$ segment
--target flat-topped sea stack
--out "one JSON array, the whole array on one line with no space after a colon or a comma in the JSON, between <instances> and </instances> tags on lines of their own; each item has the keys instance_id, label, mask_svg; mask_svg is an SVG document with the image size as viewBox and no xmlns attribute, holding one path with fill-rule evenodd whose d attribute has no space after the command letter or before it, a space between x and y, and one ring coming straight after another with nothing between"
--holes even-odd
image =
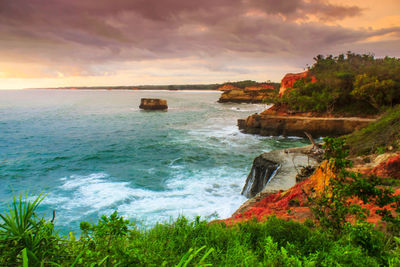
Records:
<instances>
[{"instance_id":1,"label":"flat-topped sea stack","mask_svg":"<svg viewBox=\"0 0 400 267\"><path fill-rule=\"evenodd\" d=\"M141 102L139 108L145 110L167 110L168 108L167 101L162 99L143 98L142 97Z\"/></svg>"},{"instance_id":2,"label":"flat-topped sea stack","mask_svg":"<svg viewBox=\"0 0 400 267\"><path fill-rule=\"evenodd\" d=\"M220 98L217 102L224 103L230 102L237 103L262 103L264 99L273 93L275 89L273 85L267 84L258 84L260 85L244 87L244 89L232 86L226 85L219 88L219 90L224 91Z\"/></svg>"}]
</instances>

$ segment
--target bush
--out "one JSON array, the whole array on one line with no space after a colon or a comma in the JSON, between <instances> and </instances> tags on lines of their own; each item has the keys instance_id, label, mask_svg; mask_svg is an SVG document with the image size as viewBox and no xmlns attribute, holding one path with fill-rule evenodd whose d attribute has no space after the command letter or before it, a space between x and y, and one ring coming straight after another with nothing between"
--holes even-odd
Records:
<instances>
[{"instance_id":1,"label":"bush","mask_svg":"<svg viewBox=\"0 0 400 267\"><path fill-rule=\"evenodd\" d=\"M14 266L29 262L29 266L51 265L60 266L223 266L373 266L397 263L398 243L385 242L383 235L364 223L346 227L346 231L335 236L309 222L305 224L271 217L263 223L253 220L228 226L220 222L209 223L199 218L191 221L183 217L169 223L158 224L146 230L139 230L135 225L114 212L109 216L102 216L96 224L85 222L81 223L81 236L78 240L71 232L68 237L60 238L46 226L52 222L32 217L30 224L35 226L24 228L36 232L35 238L40 238L40 250L34 249L23 242L15 243L14 240L21 240L6 223L2 223L0 259L3 265ZM15 207L19 208L20 203L35 210L39 201L14 201ZM28 250L33 252L35 256L30 256Z\"/></svg>"}]
</instances>

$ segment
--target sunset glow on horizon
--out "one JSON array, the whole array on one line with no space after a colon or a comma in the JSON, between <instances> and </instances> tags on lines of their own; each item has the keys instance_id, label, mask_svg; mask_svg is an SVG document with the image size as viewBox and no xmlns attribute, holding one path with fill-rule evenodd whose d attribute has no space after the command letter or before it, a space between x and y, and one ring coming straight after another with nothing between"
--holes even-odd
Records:
<instances>
[{"instance_id":1,"label":"sunset glow on horizon","mask_svg":"<svg viewBox=\"0 0 400 267\"><path fill-rule=\"evenodd\" d=\"M378 2L370 0L284 0L280 1L266 0L208 0L200 1L168 0L159 1L155 0L95 0L79 1L56 0L52 1L38 0L0 1L0 89L14 89L82 86L111 86L219 83L249 79L261 82L268 80L279 82L285 73L302 71L308 65L313 64L313 57L319 54L325 55L351 52L360 53L371 53L378 57L391 56L400 58L400 0L383 0Z\"/></svg>"}]
</instances>

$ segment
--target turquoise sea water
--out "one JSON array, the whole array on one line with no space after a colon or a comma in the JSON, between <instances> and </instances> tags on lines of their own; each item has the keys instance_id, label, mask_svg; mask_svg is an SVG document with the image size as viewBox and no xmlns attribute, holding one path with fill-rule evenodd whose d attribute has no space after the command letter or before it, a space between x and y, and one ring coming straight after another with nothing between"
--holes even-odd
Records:
<instances>
[{"instance_id":1,"label":"turquoise sea water","mask_svg":"<svg viewBox=\"0 0 400 267\"><path fill-rule=\"evenodd\" d=\"M116 210L127 218L138 220L142 225L149 225L174 218L181 214L192 218L197 215L224 218L229 216L246 200L240 193L255 156L265 151L306 144L305 140L297 138L283 138L261 137L239 133L236 124L237 119L264 110L265 105L238 104L220 104L216 102L221 92L165 91L97 91L26 90L22 91L0 91L0 207L2 212L12 198L13 190L17 193L29 191L33 196L42 192L48 194L40 209L51 217L52 210L56 210L56 223L61 231L78 230L80 220L97 221L101 214L109 214ZM170 109L166 112L146 112L138 109L141 97L167 98Z\"/></svg>"}]
</instances>

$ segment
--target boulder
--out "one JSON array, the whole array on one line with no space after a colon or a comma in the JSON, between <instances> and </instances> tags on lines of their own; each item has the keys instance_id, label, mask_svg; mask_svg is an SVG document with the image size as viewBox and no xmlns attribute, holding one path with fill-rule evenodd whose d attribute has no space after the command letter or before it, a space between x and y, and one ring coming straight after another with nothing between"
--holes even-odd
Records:
<instances>
[{"instance_id":1,"label":"boulder","mask_svg":"<svg viewBox=\"0 0 400 267\"><path fill-rule=\"evenodd\" d=\"M167 101L165 100L160 99L142 98L141 101L141 103L139 107L140 109L149 110L164 110L168 109Z\"/></svg>"}]
</instances>

